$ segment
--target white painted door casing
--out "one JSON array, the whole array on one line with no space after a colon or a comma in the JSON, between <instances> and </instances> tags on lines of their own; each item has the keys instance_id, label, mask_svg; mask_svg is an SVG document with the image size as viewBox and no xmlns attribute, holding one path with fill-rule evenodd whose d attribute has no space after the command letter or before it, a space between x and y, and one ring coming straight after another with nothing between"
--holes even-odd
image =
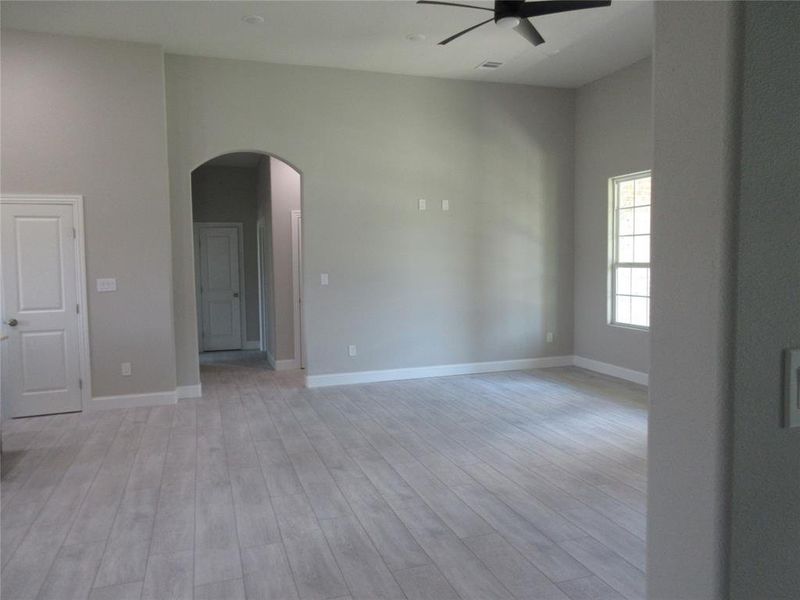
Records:
<instances>
[{"instance_id":1,"label":"white painted door casing","mask_svg":"<svg viewBox=\"0 0 800 600\"><path fill-rule=\"evenodd\" d=\"M305 356L305 348L303 344L302 300L302 283L303 279L302 264L302 214L300 210L291 210L292 232L291 240L292 248L293 302L294 355L295 368L305 368L306 363Z\"/></svg>"}]
</instances>

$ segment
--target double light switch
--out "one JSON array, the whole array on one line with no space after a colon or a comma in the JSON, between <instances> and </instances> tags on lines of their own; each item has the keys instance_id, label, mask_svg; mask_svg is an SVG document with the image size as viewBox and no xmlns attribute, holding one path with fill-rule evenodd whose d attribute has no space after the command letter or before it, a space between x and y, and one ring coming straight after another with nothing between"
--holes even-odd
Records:
<instances>
[{"instance_id":1,"label":"double light switch","mask_svg":"<svg viewBox=\"0 0 800 600\"><path fill-rule=\"evenodd\" d=\"M96 281L96 286L97 292L112 292L117 291L117 280L114 278L97 278Z\"/></svg>"}]
</instances>

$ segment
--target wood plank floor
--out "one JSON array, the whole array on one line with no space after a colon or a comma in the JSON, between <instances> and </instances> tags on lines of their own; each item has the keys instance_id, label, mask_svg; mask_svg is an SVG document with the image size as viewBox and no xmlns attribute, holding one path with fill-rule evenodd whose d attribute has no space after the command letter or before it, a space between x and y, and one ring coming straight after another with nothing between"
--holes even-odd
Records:
<instances>
[{"instance_id":1,"label":"wood plank floor","mask_svg":"<svg viewBox=\"0 0 800 600\"><path fill-rule=\"evenodd\" d=\"M306 390L296 373L264 371L253 364L206 363L202 368L204 397L165 407L104 411L16 420L3 423L2 506L2 599L269 599L400 598L437 600L512 598L520 600L643 598L645 593L646 395L644 388L570 368L466 376Z\"/></svg>"}]
</instances>

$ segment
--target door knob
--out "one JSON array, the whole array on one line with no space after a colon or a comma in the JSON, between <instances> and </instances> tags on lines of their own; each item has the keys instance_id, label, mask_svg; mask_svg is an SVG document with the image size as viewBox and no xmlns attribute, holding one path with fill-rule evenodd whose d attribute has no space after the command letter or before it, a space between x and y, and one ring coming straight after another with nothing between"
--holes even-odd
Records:
<instances>
[{"instance_id":1,"label":"door knob","mask_svg":"<svg viewBox=\"0 0 800 600\"><path fill-rule=\"evenodd\" d=\"M18 321L17 320L13 318L6 322L8 326L14 327L18 325Z\"/></svg>"},{"instance_id":2,"label":"door knob","mask_svg":"<svg viewBox=\"0 0 800 600\"><path fill-rule=\"evenodd\" d=\"M233 295L234 298L238 298L239 297L239 293L234 292Z\"/></svg>"}]
</instances>

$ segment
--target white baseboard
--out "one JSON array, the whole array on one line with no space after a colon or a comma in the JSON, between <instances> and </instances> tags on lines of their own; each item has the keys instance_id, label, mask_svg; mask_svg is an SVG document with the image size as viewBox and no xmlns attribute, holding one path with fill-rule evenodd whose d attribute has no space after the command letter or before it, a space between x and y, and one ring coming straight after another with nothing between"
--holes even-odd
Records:
<instances>
[{"instance_id":1,"label":"white baseboard","mask_svg":"<svg viewBox=\"0 0 800 600\"><path fill-rule=\"evenodd\" d=\"M180 386L170 392L163 392L93 397L87 409L92 410L99 409L132 408L155 406L174 404L180 399L199 398L202 394L202 387L200 383L196 385Z\"/></svg>"},{"instance_id":2,"label":"white baseboard","mask_svg":"<svg viewBox=\"0 0 800 600\"><path fill-rule=\"evenodd\" d=\"M167 405L176 403L177 397L176 391L150 393L120 395L93 397L91 400L87 410L122 408L132 408L152 406Z\"/></svg>"},{"instance_id":3,"label":"white baseboard","mask_svg":"<svg viewBox=\"0 0 800 600\"><path fill-rule=\"evenodd\" d=\"M569 366L575 366L646 386L649 380L649 374L578 356L556 356L551 357L470 363L369 371L312 375L306 376L306 386L310 388L365 383L471 374ZM178 399L199 398L202 394L202 384L180 386L170 392L163 392L93 397L87 409L131 408L174 404ZM299 365L295 359L274 361L276 370L298 369Z\"/></svg>"},{"instance_id":4,"label":"white baseboard","mask_svg":"<svg viewBox=\"0 0 800 600\"><path fill-rule=\"evenodd\" d=\"M306 386L310 388L363 383L413 379L493 372L564 366L571 366L573 362L573 356L556 356L539 358L442 365L433 366L354 372L311 375L306 376Z\"/></svg>"},{"instance_id":5,"label":"white baseboard","mask_svg":"<svg viewBox=\"0 0 800 600\"><path fill-rule=\"evenodd\" d=\"M649 377L647 373L637 371L598 361L578 356L574 356L573 364L578 367L593 371L646 386L649 381Z\"/></svg>"},{"instance_id":6,"label":"white baseboard","mask_svg":"<svg viewBox=\"0 0 800 600\"><path fill-rule=\"evenodd\" d=\"M176 389L176 393L177 399L181 399L200 398L202 395L202 384L195 384L197 385L179 386Z\"/></svg>"},{"instance_id":7,"label":"white baseboard","mask_svg":"<svg viewBox=\"0 0 800 600\"><path fill-rule=\"evenodd\" d=\"M242 345L242 350L260 350L260 341L245 341Z\"/></svg>"},{"instance_id":8,"label":"white baseboard","mask_svg":"<svg viewBox=\"0 0 800 600\"><path fill-rule=\"evenodd\" d=\"M295 359L284 359L275 361L274 369L279 371L284 370L294 370L300 368L299 362Z\"/></svg>"}]
</instances>

